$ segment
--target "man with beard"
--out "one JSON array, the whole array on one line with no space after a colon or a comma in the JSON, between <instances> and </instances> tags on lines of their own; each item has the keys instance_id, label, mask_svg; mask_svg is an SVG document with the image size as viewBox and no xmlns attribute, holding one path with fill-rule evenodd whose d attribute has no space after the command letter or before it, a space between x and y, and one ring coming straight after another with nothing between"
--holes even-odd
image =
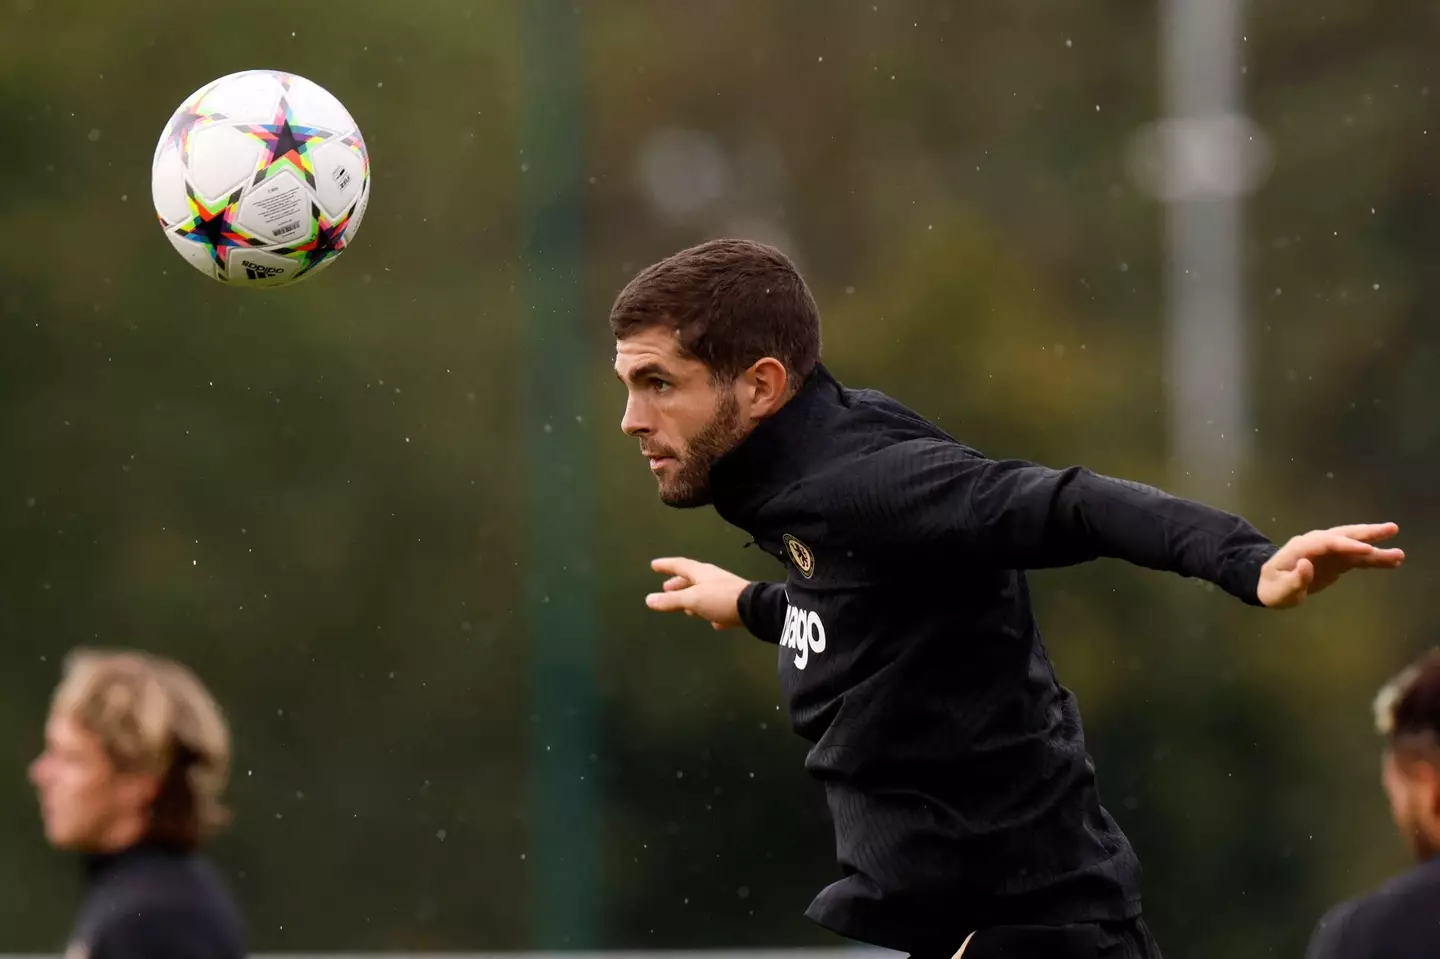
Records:
<instances>
[{"instance_id":1,"label":"man with beard","mask_svg":"<svg viewBox=\"0 0 1440 959\"><path fill-rule=\"evenodd\" d=\"M1376 723L1387 742L1382 761L1382 781L1395 823L1419 864L1369 895L1338 905L1323 917L1313 935L1306 959L1432 959L1440 954L1440 649L1432 649L1383 687L1375 703Z\"/></svg>"},{"instance_id":2,"label":"man with beard","mask_svg":"<svg viewBox=\"0 0 1440 959\"><path fill-rule=\"evenodd\" d=\"M751 242L721 239L679 253L641 271L618 296L609 317L616 342L615 371L629 392L621 428L638 439L666 504L682 508L709 504L787 567L784 583L750 582L714 566L683 558L656 559L652 568L669 578L646 602L654 610L686 612L722 629L741 625L779 648L780 679L794 730L812 744L805 767L825 785L842 877L817 896L806 915L843 936L921 956L1156 957L1159 953L1141 917L1138 862L1128 840L1101 805L1074 698L1057 681L1033 619L1024 571L1108 557L1206 580L1251 606L1292 607L1354 567L1397 567L1404 554L1373 545L1397 533L1394 524L1348 526L1304 534L1278 548L1246 521L1221 511L1076 467L1063 470L985 458L882 393L844 388L820 363L819 311L801 276L778 250Z\"/></svg>"}]
</instances>

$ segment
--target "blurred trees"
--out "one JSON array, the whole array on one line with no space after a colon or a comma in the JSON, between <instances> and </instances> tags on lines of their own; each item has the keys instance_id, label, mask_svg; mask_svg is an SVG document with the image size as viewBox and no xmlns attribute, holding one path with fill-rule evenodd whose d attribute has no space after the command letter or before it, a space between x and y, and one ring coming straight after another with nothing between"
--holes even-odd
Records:
<instances>
[{"instance_id":1,"label":"blurred trees","mask_svg":"<svg viewBox=\"0 0 1440 959\"><path fill-rule=\"evenodd\" d=\"M0 263L0 621L5 641L0 852L0 948L45 951L63 941L76 881L72 864L42 847L24 777L63 652L82 643L137 644L191 661L228 705L235 726L237 828L216 850L253 917L257 949L520 948L534 942L529 665L525 590L571 560L595 570L603 872L601 946L832 943L800 914L834 870L823 804L776 703L773 649L645 613L650 556L686 551L763 576L774 570L712 515L663 509L619 421L604 312L634 270L684 244L735 231L782 243L803 265L826 315L826 361L844 381L883 388L989 454L1089 466L1162 485L1178 482L1165 459L1160 210L1125 173L1127 137L1157 113L1153 4L1008 3L1001 11L952 3L581 3L586 107L588 313L594 372L582 418L593 433L596 529L583 557L527 554L526 330L523 177L554 157L523 156L520 131L536 109L522 80L517 5L359 0L320 20L141 2L10 3L0 11L0 209L6 240ZM1378 792L1367 707L1373 687L1434 636L1426 603L1437 339L1425 305L1435 298L1437 126L1430 6L1332 1L1256 5L1246 37L1246 94L1276 153L1276 168L1250 208L1248 269L1261 443L1242 497L1245 512L1276 537L1335 522L1397 519L1412 559L1401 576L1359 578L1283 617L1246 609L1196 585L1110 564L1036 575L1043 627L1062 676L1080 695L1106 799L1146 861L1148 910L1168 956L1297 954L1319 910L1404 864ZM167 248L149 210L148 163L162 124L184 95L215 76L256 65L290 68L330 88L361 122L375 165L374 199L357 244L334 269L292 290L254 296L200 279Z\"/></svg>"}]
</instances>

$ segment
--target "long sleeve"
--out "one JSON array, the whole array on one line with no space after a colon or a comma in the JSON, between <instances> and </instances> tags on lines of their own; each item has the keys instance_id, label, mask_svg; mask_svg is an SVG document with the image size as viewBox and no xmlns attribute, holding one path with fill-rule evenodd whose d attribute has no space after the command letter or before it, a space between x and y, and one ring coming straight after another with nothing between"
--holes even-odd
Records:
<instances>
[{"instance_id":1,"label":"long sleeve","mask_svg":"<svg viewBox=\"0 0 1440 959\"><path fill-rule=\"evenodd\" d=\"M1218 509L1177 497L1139 483L1103 476L1080 467L1057 470L1021 461L994 461L949 441L924 439L896 444L869 456L848 477L838 509L866 542L901 552L916 549L968 563L1001 568L1034 569L1072 565L1103 557L1210 581L1246 603L1260 606L1256 593L1260 568L1278 548L1244 519Z\"/></svg>"},{"instance_id":2,"label":"long sleeve","mask_svg":"<svg viewBox=\"0 0 1440 959\"><path fill-rule=\"evenodd\" d=\"M778 644L783 630L787 604L784 584L758 581L749 584L741 593L738 603L739 614L743 624L754 636L768 643Z\"/></svg>"}]
</instances>

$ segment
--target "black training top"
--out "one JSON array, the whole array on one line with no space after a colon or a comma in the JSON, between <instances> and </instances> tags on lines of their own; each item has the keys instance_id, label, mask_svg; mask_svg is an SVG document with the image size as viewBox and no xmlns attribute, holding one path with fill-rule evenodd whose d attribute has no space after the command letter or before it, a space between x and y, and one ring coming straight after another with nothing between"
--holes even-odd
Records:
<instances>
[{"instance_id":1,"label":"black training top","mask_svg":"<svg viewBox=\"0 0 1440 959\"><path fill-rule=\"evenodd\" d=\"M1440 855L1394 879L1370 895L1343 903L1329 911L1317 924L1307 952L1307 959L1431 959L1440 955Z\"/></svg>"},{"instance_id":2,"label":"black training top","mask_svg":"<svg viewBox=\"0 0 1440 959\"><path fill-rule=\"evenodd\" d=\"M87 894L70 940L67 956L94 959L243 959L246 955L244 920L224 883L210 864L195 854L167 846L146 843L117 854L89 857L86 861Z\"/></svg>"},{"instance_id":3,"label":"black training top","mask_svg":"<svg viewBox=\"0 0 1440 959\"><path fill-rule=\"evenodd\" d=\"M1106 556L1206 580L1255 606L1259 569L1276 547L1242 518L1079 468L1054 470L1020 462L987 460L893 400L875 391L845 389L821 366L789 403L713 465L710 488L718 513L788 567L785 584L753 583L741 594L740 616L751 633L780 646L780 678L794 730L813 744L805 767L825 785L843 878L819 893L806 915L841 935L902 951L952 950L979 925L1123 919L1138 914L1140 869L1130 844L1100 803L1075 700L1057 680L1032 615L1024 569L1064 566Z\"/></svg>"}]
</instances>

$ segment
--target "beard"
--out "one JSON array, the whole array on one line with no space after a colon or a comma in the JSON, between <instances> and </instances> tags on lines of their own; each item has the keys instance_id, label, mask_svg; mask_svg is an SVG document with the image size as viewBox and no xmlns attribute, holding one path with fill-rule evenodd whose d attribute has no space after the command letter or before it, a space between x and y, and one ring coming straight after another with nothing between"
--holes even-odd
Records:
<instances>
[{"instance_id":1,"label":"beard","mask_svg":"<svg viewBox=\"0 0 1440 959\"><path fill-rule=\"evenodd\" d=\"M744 435L738 401L730 391L724 391L714 417L688 443L684 452L676 455L676 465L670 477L658 476L660 498L665 505L677 508L693 508L709 505L711 501L710 470L715 461L738 444Z\"/></svg>"}]
</instances>

